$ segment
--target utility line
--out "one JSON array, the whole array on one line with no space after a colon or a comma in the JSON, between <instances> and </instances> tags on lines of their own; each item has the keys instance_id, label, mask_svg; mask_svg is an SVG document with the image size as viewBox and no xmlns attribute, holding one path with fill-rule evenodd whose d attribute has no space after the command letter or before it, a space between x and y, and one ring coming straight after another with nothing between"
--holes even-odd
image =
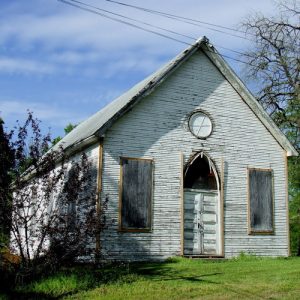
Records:
<instances>
[{"instance_id":1,"label":"utility line","mask_svg":"<svg viewBox=\"0 0 300 300\"><path fill-rule=\"evenodd\" d=\"M185 17L168 13L161 11L154 10L147 8L142 7L133 5L126 3L118 1L112 0L102 0L104 1L120 5L140 10L154 14L160 15L166 17L171 17L176 19L179 21L183 20L188 21L190 21L198 23L216 27L228 30L245 34L248 32L224 26L217 24L206 22L195 19Z\"/></svg>"},{"instance_id":2,"label":"utility line","mask_svg":"<svg viewBox=\"0 0 300 300\"><path fill-rule=\"evenodd\" d=\"M248 38L218 29L205 26L199 24L199 23L208 24L214 26L220 27L229 30L237 32L246 33L241 31L235 30L231 28L219 25L214 25L210 23L203 22L187 18L174 15L158 11L148 9L116 1L108 0L102 0L105 1L110 2L118 4L125 6L131 7L150 13L157 15L159 15L170 19L189 24L199 27L208 29L217 32L229 35L234 37L241 38L246 40L250 40ZM89 7L98 9L97 8L97 7L79 1L73 0L68 0L70 1L82 4Z\"/></svg>"},{"instance_id":3,"label":"utility line","mask_svg":"<svg viewBox=\"0 0 300 300\"><path fill-rule=\"evenodd\" d=\"M179 33L175 31L171 30L158 26L142 21L129 17L116 13L97 7L78 0L67 0L69 1L77 3L96 10L100 11L129 20L148 26L157 29L170 33L186 38L187 38L194 41L198 38L196 37ZM228 48L222 46L217 44L214 44L218 47L236 53L240 55L252 57L251 55L244 53ZM107 1L109 0L105 0L103 1Z\"/></svg>"},{"instance_id":4,"label":"utility line","mask_svg":"<svg viewBox=\"0 0 300 300\"><path fill-rule=\"evenodd\" d=\"M133 27L159 36L190 46L190 43L174 38L165 34L160 33L156 31L148 29L144 27L119 19L115 17L112 17L94 10L90 8L87 8L92 6L76 0L58 0L58 1L63 3L77 8L91 13L96 14L105 18ZM230 59L244 64L253 65L241 60L222 54L219 53L221 56ZM112 14L121 16L125 18L137 21L137 20L107 11L101 9L96 7L92 7L102 11L108 12ZM244 54L243 53L223 47L220 47L240 54ZM163 28L160 29L170 32L174 33L173 32ZM82 4L80 5L73 3L74 2L76 2L80 4ZM187 36L185 37L192 38L194 41L194 38ZM153 26L151 27L155 26L150 24L147 26ZM88 6L87 7L83 7L81 5L82 5ZM181 34L174 32L175 33L179 35L181 35ZM215 52L208 50L213 53Z\"/></svg>"},{"instance_id":5,"label":"utility line","mask_svg":"<svg viewBox=\"0 0 300 300\"><path fill-rule=\"evenodd\" d=\"M105 18L107 18L135 28L152 33L171 40L187 45L191 45L188 43L177 39L158 32L148 29L142 27L125 21L112 17L106 15L88 8L84 7L81 6L74 3L69 2L65 0L58 0L58 1L80 9L85 11L99 15ZM69 0L71 1L73 0Z\"/></svg>"},{"instance_id":6,"label":"utility line","mask_svg":"<svg viewBox=\"0 0 300 300\"><path fill-rule=\"evenodd\" d=\"M191 36L179 33L172 30L166 29L162 27L151 24L143 21L132 18L127 16L103 9L86 3L78 0L67 0L73 2L74 2L87 7L110 14L116 16L132 21L157 29L170 33L186 38L193 40L197 39L196 38Z\"/></svg>"}]
</instances>

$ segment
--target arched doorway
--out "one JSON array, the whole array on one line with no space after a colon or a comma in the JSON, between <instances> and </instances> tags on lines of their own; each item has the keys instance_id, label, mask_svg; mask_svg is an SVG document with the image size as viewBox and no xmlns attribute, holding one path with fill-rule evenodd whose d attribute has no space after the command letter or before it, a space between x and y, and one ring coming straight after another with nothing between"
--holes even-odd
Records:
<instances>
[{"instance_id":1,"label":"arched doorway","mask_svg":"<svg viewBox=\"0 0 300 300\"><path fill-rule=\"evenodd\" d=\"M184 171L184 255L195 256L206 256L221 255L221 240L220 197L220 180L215 166L209 157L202 152L200 152L193 156L186 165Z\"/></svg>"}]
</instances>

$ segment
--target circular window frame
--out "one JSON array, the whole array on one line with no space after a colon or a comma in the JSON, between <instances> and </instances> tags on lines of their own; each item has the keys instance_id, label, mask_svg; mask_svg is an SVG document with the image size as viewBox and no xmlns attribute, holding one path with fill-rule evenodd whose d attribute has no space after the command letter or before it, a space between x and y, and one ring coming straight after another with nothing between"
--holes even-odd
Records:
<instances>
[{"instance_id":1,"label":"circular window frame","mask_svg":"<svg viewBox=\"0 0 300 300\"><path fill-rule=\"evenodd\" d=\"M192 112L191 112L188 117L188 128L191 134L198 139L203 140L205 140L211 136L213 132L214 128L214 124L213 120L210 115L210 114L205 111L201 110L196 110ZM209 118L209 119L211 123L211 128L210 132L207 136L203 137L200 137L195 134L192 129L190 125L191 118L195 115L200 113L204 115Z\"/></svg>"}]
</instances>

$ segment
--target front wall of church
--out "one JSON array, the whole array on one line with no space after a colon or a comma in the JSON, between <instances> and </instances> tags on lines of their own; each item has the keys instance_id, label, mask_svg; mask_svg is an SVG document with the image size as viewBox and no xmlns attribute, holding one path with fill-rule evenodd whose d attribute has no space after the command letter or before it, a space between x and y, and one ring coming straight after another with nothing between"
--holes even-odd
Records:
<instances>
[{"instance_id":1,"label":"front wall of church","mask_svg":"<svg viewBox=\"0 0 300 300\"><path fill-rule=\"evenodd\" d=\"M286 174L284 156L284 151L239 95L203 53L196 52L150 95L145 98L130 111L118 120L105 134L103 149L102 189L101 198L108 198L108 208L107 212L109 228L101 234L101 245L103 254L108 258L119 260L139 260L160 259L181 254L182 244L181 199L182 195L181 184L182 165L181 156L185 164L195 152L203 150L214 161L220 176L222 160L224 164L224 243L225 257L235 256L242 252L267 256L288 256L286 192ZM148 232L118 232L119 207L120 157L147 158L153 159L154 165L153 197L152 204L152 230ZM248 235L247 172L248 167L255 168L273 169L274 178L274 235ZM199 108L209 115L213 122L213 133L205 140L200 140L191 134L187 124L189 115Z\"/></svg>"}]
</instances>

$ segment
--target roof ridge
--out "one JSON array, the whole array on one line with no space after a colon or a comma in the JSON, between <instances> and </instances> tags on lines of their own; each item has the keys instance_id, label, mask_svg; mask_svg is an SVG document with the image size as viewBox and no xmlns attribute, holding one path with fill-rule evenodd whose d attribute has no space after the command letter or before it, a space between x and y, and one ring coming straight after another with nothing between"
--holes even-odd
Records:
<instances>
[{"instance_id":1,"label":"roof ridge","mask_svg":"<svg viewBox=\"0 0 300 300\"><path fill-rule=\"evenodd\" d=\"M86 146L94 143L105 134L106 130L120 117L124 114L143 98L148 95L159 85L176 69L189 57L198 49L201 48L215 66L219 70L258 118L269 131L281 146L286 151L288 156L297 156L298 152L296 150L286 137L280 130L271 118L265 111L245 85L209 41L208 37L204 36L197 40L187 48L181 52L171 60L156 71L138 83L80 124L67 135L57 144L51 149L55 150L61 147L66 150L73 149L79 147Z\"/></svg>"}]
</instances>

